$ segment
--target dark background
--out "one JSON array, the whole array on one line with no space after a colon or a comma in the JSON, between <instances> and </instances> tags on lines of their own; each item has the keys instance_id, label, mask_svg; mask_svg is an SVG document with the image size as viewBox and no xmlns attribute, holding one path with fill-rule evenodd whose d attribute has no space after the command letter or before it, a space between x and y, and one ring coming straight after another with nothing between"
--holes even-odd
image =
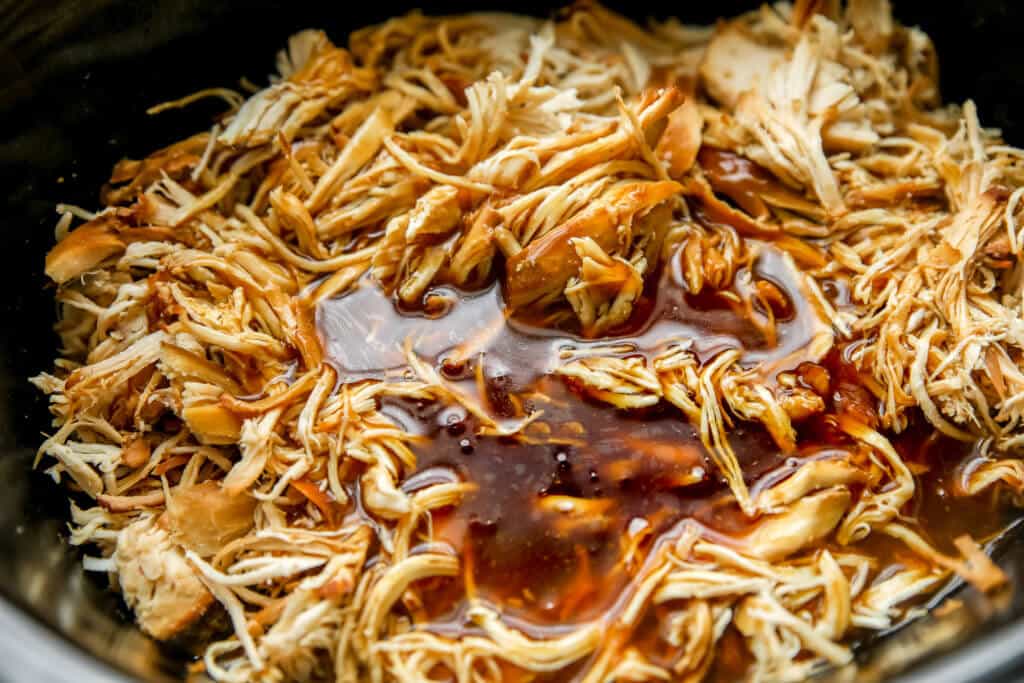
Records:
<instances>
[{"instance_id":1,"label":"dark background","mask_svg":"<svg viewBox=\"0 0 1024 683\"><path fill-rule=\"evenodd\" d=\"M0 594L36 615L32 620L0 600L0 680L110 680L111 671L94 665L79 650L63 646L48 628L67 633L81 646L147 679L180 674L183 661L122 626L118 601L81 573L62 541L67 499L40 474L26 475L27 465L48 424L45 406L26 378L50 367L54 353L52 288L42 274L43 256L52 243L58 201L96 208L99 190L118 158L138 157L207 126L224 105L211 100L151 118L144 113L149 106L211 86L235 87L240 76L263 85L288 34L307 27L322 27L340 45L351 30L418 6L433 14L497 8L547 16L558 4L533 1L347 2L164 0L137 2L122 0L0 0ZM940 57L943 94L948 101L976 100L983 125L1003 128L1007 141L1024 146L1024 94L1018 74L1024 73L1024 3L994 0L941 2L895 0L896 14L904 23L920 25L933 37ZM1002 609L966 591L966 634L994 633L918 675L929 680L992 680L1013 670L1024 629L999 628L1022 612L1018 597ZM707 23L755 6L752 2L659 3L611 2L613 8L637 18L675 14L688 23ZM1002 561L1015 578L1024 566L1024 553L1012 547ZM900 635L917 643L936 632L918 629ZM883 666L885 648L867 656L868 668Z\"/></svg>"}]
</instances>

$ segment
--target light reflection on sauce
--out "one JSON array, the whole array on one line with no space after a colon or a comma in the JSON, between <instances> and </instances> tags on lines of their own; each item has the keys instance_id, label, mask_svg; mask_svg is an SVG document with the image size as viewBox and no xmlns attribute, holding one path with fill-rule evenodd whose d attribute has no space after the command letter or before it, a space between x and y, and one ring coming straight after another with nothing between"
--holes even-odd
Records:
<instances>
[{"instance_id":1,"label":"light reflection on sauce","mask_svg":"<svg viewBox=\"0 0 1024 683\"><path fill-rule=\"evenodd\" d=\"M444 314L432 317L420 312L398 312L390 299L369 280L364 280L354 292L319 304L316 322L329 360L337 366L343 381L401 375L407 363L403 350L408 342L419 357L437 361L458 347L462 357L484 353L485 363L507 369L511 379L522 387L558 366L560 349L587 351L613 346L653 356L673 343L688 341L702 363L726 349L742 349L742 364L749 365L784 358L806 347L820 318L814 307L800 293L798 276L781 251L765 243L749 242L759 253L752 271L740 269L730 290L690 295L672 263L679 259L678 253L635 303L634 315L622 328L598 340L587 340L570 330L548 330L521 319L508 318L497 283L482 292L464 293L444 286L433 291L451 301ZM767 279L782 291L794 309L794 315L777 320L777 344L769 345L761 328L752 323L745 308L751 297L753 279Z\"/></svg>"}]
</instances>

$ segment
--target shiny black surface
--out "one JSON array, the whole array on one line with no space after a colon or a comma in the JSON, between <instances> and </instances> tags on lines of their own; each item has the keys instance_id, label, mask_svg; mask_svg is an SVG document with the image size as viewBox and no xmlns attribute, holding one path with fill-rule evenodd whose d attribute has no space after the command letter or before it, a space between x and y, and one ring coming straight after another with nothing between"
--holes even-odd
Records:
<instances>
[{"instance_id":1,"label":"shiny black surface","mask_svg":"<svg viewBox=\"0 0 1024 683\"><path fill-rule=\"evenodd\" d=\"M112 165L122 156L139 156L205 126L221 106L211 101L151 118L143 113L147 106L209 86L234 85L242 75L259 84L272 69L274 54L293 30L321 25L339 42L352 29L419 5L433 13L489 8L545 15L555 4L483 0L433 3L310 3L275 1L127 0L0 0L0 595L0 681L68 681L173 680L182 677L187 659L142 637L131 625L123 606L97 577L82 574L77 552L66 547L67 500L60 490L41 474L28 472L32 456L48 423L45 407L26 378L49 367L57 341L49 330L54 314L52 291L42 274L43 255L53 241L54 205L60 200L92 207ZM954 594L961 605L860 648L859 669L827 674L825 680L848 681L900 680L905 681L1011 681L1024 674L1024 544L1008 539L999 556L1018 590L989 599L965 589ZM921 25L937 40L947 100L977 99L983 124L1002 127L1009 141L1024 146L1024 90L1017 85L1024 70L1024 6L1014 2L894 2L900 19ZM677 14L687 21L707 21L754 5L748 2L658 4L613 2L611 6L634 16Z\"/></svg>"}]
</instances>

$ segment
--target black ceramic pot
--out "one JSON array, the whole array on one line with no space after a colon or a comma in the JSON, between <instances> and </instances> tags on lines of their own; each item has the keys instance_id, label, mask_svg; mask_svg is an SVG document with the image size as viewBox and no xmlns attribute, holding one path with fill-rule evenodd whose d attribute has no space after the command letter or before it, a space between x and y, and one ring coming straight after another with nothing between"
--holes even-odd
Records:
<instances>
[{"instance_id":1,"label":"black ceramic pot","mask_svg":"<svg viewBox=\"0 0 1024 683\"><path fill-rule=\"evenodd\" d=\"M349 31L419 5L430 13L499 9L545 15L557 5L533 0L464 0L424 4L377 0L365 3L306 3L299 0L0 0L0 493L0 682L181 680L190 660L141 636L115 595L80 570L78 554L66 546L67 499L59 488L29 466L49 420L43 403L26 378L50 367L57 341L50 329L54 318L53 291L43 275L43 256L53 241L54 207L60 200L92 207L113 164L123 156L138 157L208 125L219 104L208 102L153 118L143 112L148 106L210 86L235 84L242 75L259 84L273 68L273 56L292 31L312 26L323 27L340 43ZM1017 590L993 600L964 589L955 593L960 606L858 647L858 669L824 676L841 681L1012 681L1024 676L1024 546L1010 535L998 557ZM901 21L922 26L936 41L942 67L942 87L947 100L976 99L984 125L1002 127L1009 142L1024 146L1024 4L1009 0L893 1ZM611 2L614 8L635 17L677 15L686 21L708 22L750 7L753 2L659 3Z\"/></svg>"}]
</instances>

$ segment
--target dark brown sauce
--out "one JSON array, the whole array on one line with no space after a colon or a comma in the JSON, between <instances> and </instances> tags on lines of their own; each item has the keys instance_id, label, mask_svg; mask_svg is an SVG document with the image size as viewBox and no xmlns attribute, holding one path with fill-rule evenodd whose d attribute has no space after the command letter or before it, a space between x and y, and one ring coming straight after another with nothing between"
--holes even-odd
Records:
<instances>
[{"instance_id":1,"label":"dark brown sauce","mask_svg":"<svg viewBox=\"0 0 1024 683\"><path fill-rule=\"evenodd\" d=\"M728 151L704 145L698 154L698 161L715 191L725 195L747 213L756 218L764 218L769 215L769 211L761 196L786 191L779 181L765 169L744 157Z\"/></svg>"},{"instance_id":2,"label":"dark brown sauce","mask_svg":"<svg viewBox=\"0 0 1024 683\"><path fill-rule=\"evenodd\" d=\"M433 316L422 311L400 311L373 282L366 278L353 292L318 305L316 321L328 360L338 368L343 381L401 375L406 368L405 345L422 358L435 360L484 354L486 364L500 374L513 375L520 387L555 369L562 349L590 350L609 346L653 356L673 343L688 342L702 362L727 349L743 350L742 363L751 364L784 358L806 346L819 316L813 305L801 295L796 273L780 250L768 244L751 240L747 243L760 251L752 267L740 269L730 289L691 294L683 281L678 252L649 284L635 305L633 316L621 328L598 340L583 338L576 329L550 329L526 318L509 318L497 282L481 292L464 293L449 287L436 288L431 295L439 310ZM790 304L791 314L776 319L774 340L767 339L764 326L752 322L752 315L765 320L765 313L751 303L753 282L764 279L777 286Z\"/></svg>"},{"instance_id":3,"label":"dark brown sauce","mask_svg":"<svg viewBox=\"0 0 1024 683\"><path fill-rule=\"evenodd\" d=\"M744 362L781 359L806 346L817 314L801 297L796 274L780 251L764 243L751 243L760 253L750 268L738 272L730 289L690 294L681 276L677 255L651 280L628 323L602 340L583 339L575 329L546 329L521 318L508 320L498 284L473 294L440 287L431 292L438 314L400 310L369 280L345 296L321 304L316 318L328 357L344 380L408 376L404 346L431 363L445 381L477 400L489 415L504 425L540 411L542 415L525 430L526 440L479 436L480 422L458 406L388 402L380 408L408 430L425 437L413 445L420 474L444 469L480 486L459 507L434 513L434 537L451 545L464 559L467 575L432 586L424 619L461 628L459 612L466 589L537 626L580 622L607 610L633 575L654 540L681 519L690 518L728 537L744 532L750 523L740 512L691 424L667 402L633 414L587 400L579 389L550 374L561 362L559 353L614 346L614 353L655 355L674 342L688 342L702 362L727 349L742 349ZM729 438L750 485L784 458L762 427L745 424L733 430ZM751 317L766 315L751 303L751 291L758 278L770 280L786 298L786 314L777 319L773 339ZM581 506L579 515L559 506ZM633 561L623 559L632 544Z\"/></svg>"},{"instance_id":4,"label":"dark brown sauce","mask_svg":"<svg viewBox=\"0 0 1024 683\"><path fill-rule=\"evenodd\" d=\"M421 425L429 439L415 447L419 469L449 468L480 487L457 508L434 515L435 538L448 543L472 566L467 580L476 586L477 595L535 624L559 625L585 621L608 609L631 577L652 541L682 518L692 518L711 529L730 536L745 530L750 523L737 508L692 426L668 404L635 414L591 402L558 379L545 377L534 387L552 401L534 405L527 401L524 409L544 409L552 417L550 442L524 443L497 437L475 435L475 419L437 405L396 406ZM748 427L734 430L729 438L751 483L778 464L781 457L764 429ZM435 592L435 619L454 620L465 582L453 582L442 598ZM583 505L584 515L560 511L559 502L571 500ZM634 563L623 563L623 553L631 541L638 545Z\"/></svg>"},{"instance_id":5,"label":"dark brown sauce","mask_svg":"<svg viewBox=\"0 0 1024 683\"><path fill-rule=\"evenodd\" d=\"M737 349L742 351L741 362L747 365L783 359L807 346L819 317L816 308L802 295L797 273L783 252L766 243L748 240L748 246L759 251L752 268L740 268L730 289L720 291L706 290L695 296L687 290L681 271L679 251L671 258L652 291L645 292L636 306L636 313L621 338L643 351L654 352L664 348L673 341L692 340L692 348L703 363L724 350ZM766 334L767 314L753 299L755 283L764 279L779 289L786 301L786 313L775 318L773 339Z\"/></svg>"},{"instance_id":6,"label":"dark brown sauce","mask_svg":"<svg viewBox=\"0 0 1024 683\"><path fill-rule=\"evenodd\" d=\"M974 496L964 495L960 489L960 482L965 470L980 459L976 444L960 442L935 432L919 416L909 429L893 439L894 446L907 463L913 463L922 471L915 476L919 494L904 513L921 522L923 536L940 551L955 556L959 554L952 541L960 536L968 535L980 543L990 540L1002 531L1013 518L1013 508L1006 505L998 486Z\"/></svg>"},{"instance_id":7,"label":"dark brown sauce","mask_svg":"<svg viewBox=\"0 0 1024 683\"><path fill-rule=\"evenodd\" d=\"M465 610L467 595L500 606L504 618L529 634L543 637L611 610L657 540L684 519L694 520L725 543L745 533L754 521L742 515L691 424L673 407L664 403L642 411L626 412L587 399L577 387L551 374L564 351L610 346L619 354L654 355L673 341L688 340L702 362L727 349L742 349L742 363L789 364L775 369L794 369L818 321L816 309L801 295L795 275L778 249L762 244L750 273L741 272L728 290L694 295L687 291L674 258L648 285L630 322L604 339L588 341L571 329L549 329L507 316L498 284L476 294L441 288L433 291L435 314L399 310L369 281L350 294L319 305L317 322L327 356L345 380L409 376L404 345L431 364L445 381L469 394L500 424L544 411L519 439L479 435L480 421L459 406L387 400L380 409L421 438L413 444L418 466L409 482L456 477L479 486L460 505L433 512L433 538L459 553L462 575L421 585L422 605L410 607L412 619L426 628L449 634L466 633ZM970 448L937 436L919 420L893 443L917 473L920 494L902 514L942 551L952 553L952 539L966 532L979 541L999 531L1007 519L993 498L956 498L956 476L974 456ZM802 459L839 456L851 443L828 415L851 410L866 422L875 419L862 378L839 350L822 362L829 374L826 414L800 424L797 453L783 456L761 426L739 422L728 437L753 492L797 469ZM787 313L777 318L774 340L750 319L759 312L741 304L750 297L743 289L759 278L771 281L785 295ZM711 679L734 680L750 660L741 637L727 629ZM881 568L920 561L898 542L875 533L859 547L878 559ZM657 628L639 627L634 642L658 660ZM841 304L849 297L842 282L829 296ZM572 672L562 672L552 680L570 680Z\"/></svg>"},{"instance_id":8,"label":"dark brown sauce","mask_svg":"<svg viewBox=\"0 0 1024 683\"><path fill-rule=\"evenodd\" d=\"M898 434L886 433L887 437L913 474L916 486L916 494L901 512L904 518L918 525L918 531L940 551L954 555L958 554L952 543L955 538L967 534L979 542L989 540L1003 530L1011 518L1011 509L999 500L999 492L994 489L976 496L963 495L960 486L964 472L982 457L977 451L978 444L961 442L941 434L931 427L919 412L911 412L908 427ZM842 444L849 440L828 427L829 415L849 408L839 400L839 393L855 389L867 397L871 396L863 386L865 381L849 360L848 350L858 342L852 342L835 349L822 361L829 372L830 382L825 416L805 423L800 430L800 439L805 442L821 441ZM870 422L873 416L862 416L864 422Z\"/></svg>"}]
</instances>

